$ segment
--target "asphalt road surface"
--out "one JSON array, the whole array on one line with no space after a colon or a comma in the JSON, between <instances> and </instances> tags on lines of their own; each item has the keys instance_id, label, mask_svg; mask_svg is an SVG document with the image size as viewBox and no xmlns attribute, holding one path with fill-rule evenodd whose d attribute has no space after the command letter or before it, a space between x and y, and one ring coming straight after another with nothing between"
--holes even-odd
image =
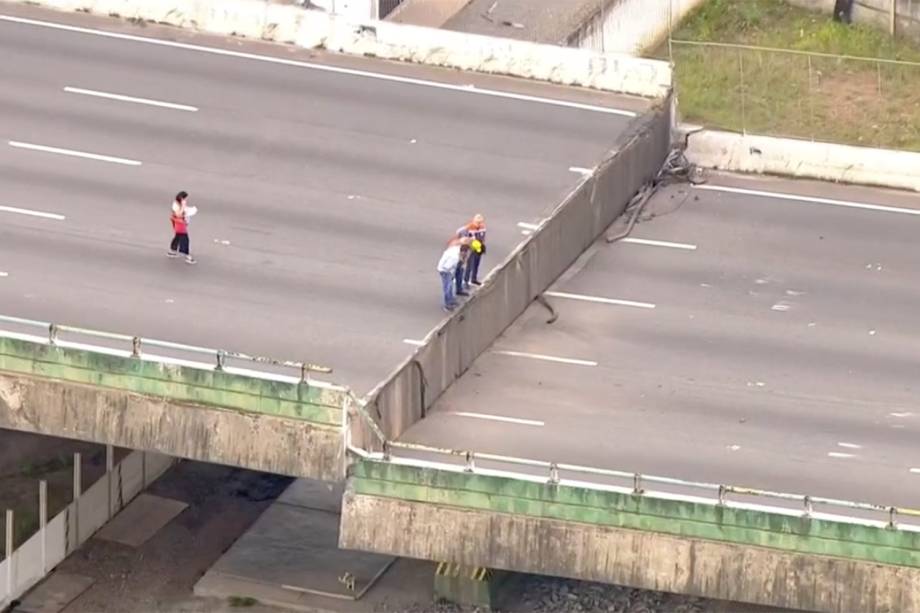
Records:
<instances>
[{"instance_id":1,"label":"asphalt road surface","mask_svg":"<svg viewBox=\"0 0 920 613\"><path fill-rule=\"evenodd\" d=\"M376 383L410 351L403 339L423 336L441 319L436 263L450 234L476 212L484 212L490 231L490 250L484 264L487 273L521 239L517 223L547 214L579 180L578 167L593 167L645 103L637 100L501 78L312 53L287 47L195 35L175 30L4 4L0 16L0 314L30 318L327 365L335 369L331 379L364 390ZM197 267L167 257L169 204L178 190L187 190L200 211L189 229ZM84 27L91 32L23 22L23 18ZM103 31L159 40L107 36Z\"/></svg>"},{"instance_id":2,"label":"asphalt road surface","mask_svg":"<svg viewBox=\"0 0 920 613\"><path fill-rule=\"evenodd\" d=\"M636 226L628 242L596 245L547 294L560 318L549 326L547 310L533 305L437 404L433 413L406 433L404 440L462 449L716 483L920 508L920 266L920 196L808 182L713 176L704 189L673 185L658 193L647 208L655 217Z\"/></svg>"}]
</instances>

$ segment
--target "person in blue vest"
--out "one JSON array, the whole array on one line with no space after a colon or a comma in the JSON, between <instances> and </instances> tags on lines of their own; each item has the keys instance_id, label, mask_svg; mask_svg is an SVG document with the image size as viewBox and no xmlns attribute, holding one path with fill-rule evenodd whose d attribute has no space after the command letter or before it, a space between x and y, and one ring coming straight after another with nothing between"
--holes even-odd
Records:
<instances>
[{"instance_id":1,"label":"person in blue vest","mask_svg":"<svg viewBox=\"0 0 920 613\"><path fill-rule=\"evenodd\" d=\"M468 238L473 239L477 243L471 243L472 247L467 261L462 272L462 289L469 290L471 285L479 286L481 283L478 278L478 274L482 256L485 254L486 248L485 242L486 234L486 228L483 214L476 214L470 222L459 228L456 234L458 238Z\"/></svg>"}]
</instances>

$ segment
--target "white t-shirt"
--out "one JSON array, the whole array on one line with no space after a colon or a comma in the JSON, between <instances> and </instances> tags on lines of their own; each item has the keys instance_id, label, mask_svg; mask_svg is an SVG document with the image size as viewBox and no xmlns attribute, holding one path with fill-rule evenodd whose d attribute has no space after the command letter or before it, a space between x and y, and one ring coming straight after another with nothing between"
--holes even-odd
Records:
<instances>
[{"instance_id":1,"label":"white t-shirt","mask_svg":"<svg viewBox=\"0 0 920 613\"><path fill-rule=\"evenodd\" d=\"M198 211L197 207L193 206L183 205L176 201L173 201L172 210L175 215L184 215L187 223L193 215L194 216Z\"/></svg>"},{"instance_id":2,"label":"white t-shirt","mask_svg":"<svg viewBox=\"0 0 920 613\"><path fill-rule=\"evenodd\" d=\"M461 249L460 245L454 245L447 248L442 255L437 268L439 273L453 273L456 269L460 261L460 253Z\"/></svg>"}]
</instances>

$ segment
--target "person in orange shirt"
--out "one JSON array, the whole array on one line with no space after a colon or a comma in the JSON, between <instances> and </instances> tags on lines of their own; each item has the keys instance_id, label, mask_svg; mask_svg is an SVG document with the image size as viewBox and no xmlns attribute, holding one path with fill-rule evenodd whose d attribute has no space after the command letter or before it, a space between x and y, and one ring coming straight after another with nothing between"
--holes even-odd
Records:
<instances>
[{"instance_id":1,"label":"person in orange shirt","mask_svg":"<svg viewBox=\"0 0 920 613\"><path fill-rule=\"evenodd\" d=\"M457 238L469 238L478 242L481 247L479 250L471 249L468 260L465 264L463 272L463 285L464 289L469 289L470 284L475 285L481 285L478 276L479 268L482 256L486 253L485 237L486 239L486 226L483 214L476 214L470 222L458 229L457 234Z\"/></svg>"}]
</instances>

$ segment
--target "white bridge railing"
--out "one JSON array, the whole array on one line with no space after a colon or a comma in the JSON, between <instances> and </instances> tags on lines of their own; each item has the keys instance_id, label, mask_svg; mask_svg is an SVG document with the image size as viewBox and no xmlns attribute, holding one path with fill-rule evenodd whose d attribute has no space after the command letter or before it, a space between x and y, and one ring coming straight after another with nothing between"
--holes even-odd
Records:
<instances>
[{"instance_id":1,"label":"white bridge railing","mask_svg":"<svg viewBox=\"0 0 920 613\"><path fill-rule=\"evenodd\" d=\"M15 317L0 315L0 324L26 329L29 333L0 329L0 336L56 346L232 373L260 378L307 384L343 391L347 397L343 424L345 445L353 455L365 459L440 470L514 478L528 481L703 503L803 517L920 532L920 510L909 508L687 480L557 462L552 462L388 440L367 409L367 401L356 397L348 387L315 380L310 377L310 373L332 373L331 368L305 362L287 361L136 336L99 331ZM370 452L350 445L350 411L354 411L365 422L382 445L383 452ZM209 363L150 353L148 349L154 349L209 357ZM296 371L296 376L280 374L266 368ZM115 347L85 341L115 343ZM234 366L230 362L244 363L247 367ZM834 512L823 512L818 509L829 509ZM760 504L761 499L773 504Z\"/></svg>"},{"instance_id":2,"label":"white bridge railing","mask_svg":"<svg viewBox=\"0 0 920 613\"><path fill-rule=\"evenodd\" d=\"M914 532L920 532L920 509L852 501L705 482L701 482L564 463L559 463L494 454L435 447L423 444L387 441L383 452L371 453L349 446L349 451L364 459L453 472L510 478L553 485L559 485L713 505L793 516Z\"/></svg>"},{"instance_id":3,"label":"white bridge railing","mask_svg":"<svg viewBox=\"0 0 920 613\"><path fill-rule=\"evenodd\" d=\"M0 329L0 336L22 339L45 344L156 361L179 363L193 367L221 371L225 370L251 376L278 379L278 373L266 369L272 368L283 373L297 372L296 378L288 375L287 380L313 384L332 385L311 378L311 373L332 374L332 368L306 362L284 361L232 351L208 348L123 334L107 332L16 317L0 315L0 325L14 326L29 331L24 333ZM151 349L189 356L208 356L209 362L190 361L149 352ZM233 367L232 362L245 365L250 368ZM99 345L104 341L108 341L115 346Z\"/></svg>"}]
</instances>

